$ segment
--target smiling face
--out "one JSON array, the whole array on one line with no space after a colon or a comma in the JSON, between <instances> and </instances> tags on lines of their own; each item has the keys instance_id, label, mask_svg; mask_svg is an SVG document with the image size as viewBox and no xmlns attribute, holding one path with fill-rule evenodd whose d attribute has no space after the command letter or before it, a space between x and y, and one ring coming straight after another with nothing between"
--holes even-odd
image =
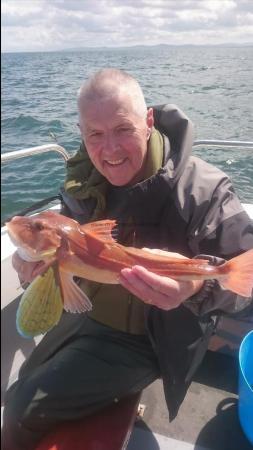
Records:
<instances>
[{"instance_id":1,"label":"smiling face","mask_svg":"<svg viewBox=\"0 0 253 450\"><path fill-rule=\"evenodd\" d=\"M133 99L126 93L122 92L108 98L97 99L87 105L80 116L80 128L90 159L98 171L113 185L118 186L131 185L141 180L145 163L147 151L147 142L149 138L153 124L153 110L149 108L146 119L136 113L133 107Z\"/></svg>"}]
</instances>

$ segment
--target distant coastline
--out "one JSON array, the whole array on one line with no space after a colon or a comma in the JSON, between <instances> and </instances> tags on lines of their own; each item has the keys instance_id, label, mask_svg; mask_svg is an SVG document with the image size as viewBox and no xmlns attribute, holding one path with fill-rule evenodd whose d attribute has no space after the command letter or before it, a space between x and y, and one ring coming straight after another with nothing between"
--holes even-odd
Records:
<instances>
[{"instance_id":1,"label":"distant coastline","mask_svg":"<svg viewBox=\"0 0 253 450\"><path fill-rule=\"evenodd\" d=\"M94 51L107 51L134 50L132 49L139 50L153 49L180 48L199 48L197 47L206 48L204 47L213 48L219 48L217 47L228 48L253 47L253 42L237 43L231 43L209 44L168 44L144 45L139 45L112 47L107 46L99 47L81 47L61 49L48 50L32 51L23 51L1 52L1 54L20 53L46 53L71 52Z\"/></svg>"}]
</instances>

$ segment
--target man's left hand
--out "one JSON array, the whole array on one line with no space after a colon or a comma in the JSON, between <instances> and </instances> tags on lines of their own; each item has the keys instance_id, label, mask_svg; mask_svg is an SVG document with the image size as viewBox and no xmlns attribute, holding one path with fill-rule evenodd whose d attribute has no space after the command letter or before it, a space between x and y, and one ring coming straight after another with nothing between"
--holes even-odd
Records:
<instances>
[{"instance_id":1,"label":"man's left hand","mask_svg":"<svg viewBox=\"0 0 253 450\"><path fill-rule=\"evenodd\" d=\"M168 277L160 276L149 271L143 267L135 265L130 269L122 269L120 277L120 283L128 290L147 304L154 305L164 310L174 309L187 299L199 291L203 284L202 280L179 281ZM153 253L166 255L170 257L186 258L179 254L171 253L158 250L152 250Z\"/></svg>"}]
</instances>

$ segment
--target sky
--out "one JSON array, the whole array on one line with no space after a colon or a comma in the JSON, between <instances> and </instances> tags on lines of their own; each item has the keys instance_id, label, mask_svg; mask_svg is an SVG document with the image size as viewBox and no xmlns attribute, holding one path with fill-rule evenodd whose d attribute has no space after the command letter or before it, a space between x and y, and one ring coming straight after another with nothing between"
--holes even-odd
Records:
<instances>
[{"instance_id":1,"label":"sky","mask_svg":"<svg viewBox=\"0 0 253 450\"><path fill-rule=\"evenodd\" d=\"M51 51L87 47L115 47L141 45L171 44L175 45L190 44L200 44L253 43L253 0L1 0L2 10L1 26L2 42L1 52L44 51Z\"/></svg>"}]
</instances>

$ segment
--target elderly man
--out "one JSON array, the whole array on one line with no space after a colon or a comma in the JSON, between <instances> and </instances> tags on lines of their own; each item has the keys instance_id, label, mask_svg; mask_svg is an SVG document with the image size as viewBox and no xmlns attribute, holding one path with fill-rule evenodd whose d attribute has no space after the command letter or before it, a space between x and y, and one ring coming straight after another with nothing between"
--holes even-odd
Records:
<instances>
[{"instance_id":1,"label":"elderly man","mask_svg":"<svg viewBox=\"0 0 253 450\"><path fill-rule=\"evenodd\" d=\"M199 364L208 345L208 340L215 327L213 317L219 313L240 311L253 301L222 289L217 281L178 281L151 273L143 267L135 266L121 271L120 286L105 285L81 279L77 281L92 301L93 309L87 315L74 316L66 313L59 325L47 334L20 372L19 379L7 392L5 412L6 449L32 449L42 436L61 421L78 419L94 412L130 393L139 391L160 376L163 380L165 395L171 419L176 415L194 373ZM121 244L179 253L187 257L193 257L200 254L215 265L253 247L253 230L252 223L243 209L226 175L214 167L191 155L193 136L192 124L186 116L172 104L147 109L141 88L134 78L122 71L114 69L103 69L81 86L78 97L79 123L83 141L77 154L68 161L66 183L62 191L63 213L83 223L102 218L112 218L118 221L118 240ZM13 263L22 281L31 281L41 267L24 261L16 254Z\"/></svg>"}]
</instances>

